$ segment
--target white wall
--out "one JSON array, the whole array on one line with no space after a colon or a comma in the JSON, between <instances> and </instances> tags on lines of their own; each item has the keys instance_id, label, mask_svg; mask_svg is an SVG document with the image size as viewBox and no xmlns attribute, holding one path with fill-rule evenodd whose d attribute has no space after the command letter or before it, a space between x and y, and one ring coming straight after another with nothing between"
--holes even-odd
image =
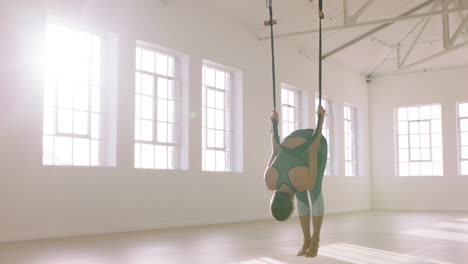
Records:
<instances>
[{"instance_id":1,"label":"white wall","mask_svg":"<svg viewBox=\"0 0 468 264\"><path fill-rule=\"evenodd\" d=\"M370 103L371 131L372 137L371 150L374 209L436 210L468 210L468 198L466 194L468 183L468 177L458 176L457 126L456 111L456 102L468 101L468 69L456 71L425 73L402 76L375 82L370 84ZM432 103L440 103L442 107L442 122L444 177L396 177L395 167L394 108L401 106L407 106Z\"/></svg>"},{"instance_id":2,"label":"white wall","mask_svg":"<svg viewBox=\"0 0 468 264\"><path fill-rule=\"evenodd\" d=\"M269 126L269 115L272 107L270 70L269 43L259 41L234 22L194 6L188 1L162 6L154 0L124 1L56 1L12 1L2 4L0 11L0 66L1 70L0 83L0 241L74 235L165 227L269 218L268 204L271 193L263 186L263 170L270 153ZM200 171L200 115L190 121L190 171L154 171L133 169L133 83L134 47L136 39L179 51L189 56L190 111L200 112L201 60L205 59L226 65L243 71L244 87L244 173L204 173ZM42 107L42 56L45 21L48 14L116 34L118 45L117 167L108 168L45 167L41 165ZM327 178L324 182L324 193L328 213L370 209L370 188L368 150L368 96L366 83L363 78L330 61L325 64L325 94L336 103L337 111L336 123L337 139L335 146L341 155L343 122L342 103L346 101L358 106L360 146L360 177L348 178L340 176ZM278 82L285 82L310 91L316 87L316 62L304 59L292 50L278 43ZM343 175L343 165L338 165L338 175ZM338 154L337 165L344 161Z\"/></svg>"}]
</instances>

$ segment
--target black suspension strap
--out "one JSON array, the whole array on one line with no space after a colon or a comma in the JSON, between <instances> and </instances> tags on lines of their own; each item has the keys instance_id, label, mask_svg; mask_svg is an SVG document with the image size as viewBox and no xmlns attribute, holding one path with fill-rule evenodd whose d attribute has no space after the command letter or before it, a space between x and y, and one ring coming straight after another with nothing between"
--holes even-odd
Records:
<instances>
[{"instance_id":1,"label":"black suspension strap","mask_svg":"<svg viewBox=\"0 0 468 264\"><path fill-rule=\"evenodd\" d=\"M273 93L273 101L274 109L276 112L276 84L275 61L274 36L273 26L278 23L273 18L273 13L272 0L266 0L266 5L269 10L270 20L264 22L264 26L270 26L271 42L272 69ZM324 19L323 6L323 0L319 0L319 104L321 107L322 99L322 19ZM278 124L276 120L272 120L272 127L274 139L276 143L282 150L287 151L293 153L301 153L305 151L312 143L316 137L312 137L302 144L294 148L289 148L285 147L280 144L278 129ZM318 124L321 124L320 119L323 119L324 117L320 115ZM323 128L319 125L315 130L320 130Z\"/></svg>"},{"instance_id":2,"label":"black suspension strap","mask_svg":"<svg viewBox=\"0 0 468 264\"><path fill-rule=\"evenodd\" d=\"M266 26L270 26L271 44L272 69L273 94L273 104L275 112L277 110L276 103L276 79L275 58L274 33L273 26L278 23L277 22L277 21L273 19L273 11L272 0L266 0L266 5L269 10L269 14L270 18L269 21L265 21L264 24ZM280 142L278 130L278 124L276 120L272 120L272 127L274 135L274 139L277 145L280 146Z\"/></svg>"},{"instance_id":3,"label":"black suspension strap","mask_svg":"<svg viewBox=\"0 0 468 264\"><path fill-rule=\"evenodd\" d=\"M322 103L322 19L324 19L323 6L323 0L319 0L319 104L321 107Z\"/></svg>"}]
</instances>

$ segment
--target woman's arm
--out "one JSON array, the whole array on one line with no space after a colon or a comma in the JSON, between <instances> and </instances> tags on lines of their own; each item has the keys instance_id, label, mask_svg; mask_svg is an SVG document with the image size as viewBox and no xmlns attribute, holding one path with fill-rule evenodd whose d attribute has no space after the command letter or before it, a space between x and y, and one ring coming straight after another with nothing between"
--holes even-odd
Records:
<instances>
[{"instance_id":1,"label":"woman's arm","mask_svg":"<svg viewBox=\"0 0 468 264\"><path fill-rule=\"evenodd\" d=\"M317 160L318 152L320 148L321 139L322 135L322 128L324 120L325 115L325 111L322 106L318 106L318 123L313 135L314 139L312 143L307 150L309 154L309 160L308 177L306 181L306 186L304 186L306 190L311 189L315 186L315 184L317 173L317 166L318 168Z\"/></svg>"},{"instance_id":2,"label":"woman's arm","mask_svg":"<svg viewBox=\"0 0 468 264\"><path fill-rule=\"evenodd\" d=\"M271 139L272 149L272 153L269 161L267 167L270 167L272 164L275 158L278 153L280 148L279 147L276 143L274 137L273 129L272 127ZM279 118L278 117L278 113L275 111L274 110L270 118L272 122L274 122L278 123Z\"/></svg>"}]
</instances>

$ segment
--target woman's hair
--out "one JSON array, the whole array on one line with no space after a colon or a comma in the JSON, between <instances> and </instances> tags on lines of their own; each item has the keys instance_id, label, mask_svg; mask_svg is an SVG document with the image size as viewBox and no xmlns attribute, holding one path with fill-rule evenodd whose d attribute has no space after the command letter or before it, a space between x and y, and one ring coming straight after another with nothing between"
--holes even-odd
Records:
<instances>
[{"instance_id":1,"label":"woman's hair","mask_svg":"<svg viewBox=\"0 0 468 264\"><path fill-rule=\"evenodd\" d=\"M294 207L293 202L292 195L287 192L275 191L275 192L271 200L271 213L274 218L278 221L284 221L288 219L291 215L293 211Z\"/></svg>"}]
</instances>

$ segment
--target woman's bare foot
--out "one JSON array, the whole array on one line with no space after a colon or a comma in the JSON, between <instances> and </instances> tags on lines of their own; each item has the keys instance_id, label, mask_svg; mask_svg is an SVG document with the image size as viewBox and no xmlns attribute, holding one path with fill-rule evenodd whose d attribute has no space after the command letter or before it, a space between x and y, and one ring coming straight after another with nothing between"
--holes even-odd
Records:
<instances>
[{"instance_id":1,"label":"woman's bare foot","mask_svg":"<svg viewBox=\"0 0 468 264\"><path fill-rule=\"evenodd\" d=\"M311 238L307 238L309 239L304 239L303 246L298 253L297 256L304 256L309 248L310 246Z\"/></svg>"},{"instance_id":2,"label":"woman's bare foot","mask_svg":"<svg viewBox=\"0 0 468 264\"><path fill-rule=\"evenodd\" d=\"M318 253L319 245L319 239L317 238L312 238L310 244L310 245L305 255L307 257L316 257Z\"/></svg>"}]
</instances>

